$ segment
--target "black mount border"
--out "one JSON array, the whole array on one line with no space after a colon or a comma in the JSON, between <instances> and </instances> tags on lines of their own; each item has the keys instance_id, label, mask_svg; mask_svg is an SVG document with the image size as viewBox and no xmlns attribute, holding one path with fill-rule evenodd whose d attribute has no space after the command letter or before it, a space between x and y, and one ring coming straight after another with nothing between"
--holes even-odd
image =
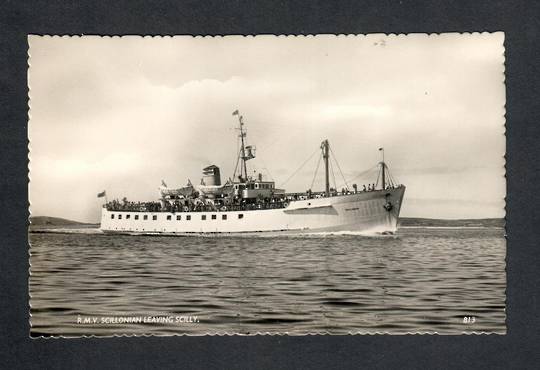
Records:
<instances>
[{"instance_id":1,"label":"black mount border","mask_svg":"<svg viewBox=\"0 0 540 370\"><path fill-rule=\"evenodd\" d=\"M540 362L540 295L539 221L540 192L535 184L540 184L539 111L538 81L539 77L539 3L523 1L351 1L206 1L74 1L32 1L4 1L0 7L1 60L0 143L0 279L0 363L7 368L93 368L97 367L188 368L351 368L364 367L387 368L457 368L536 368ZM264 34L303 35L325 33L336 34L477 32L505 31L507 169L507 335L463 335L455 336L407 335L306 336L302 337L272 336L243 337L235 336L50 339L30 339L28 315L28 253L27 238L28 196L28 147L27 34L72 35L94 34L99 35L164 35L187 34L193 35Z\"/></svg>"}]
</instances>

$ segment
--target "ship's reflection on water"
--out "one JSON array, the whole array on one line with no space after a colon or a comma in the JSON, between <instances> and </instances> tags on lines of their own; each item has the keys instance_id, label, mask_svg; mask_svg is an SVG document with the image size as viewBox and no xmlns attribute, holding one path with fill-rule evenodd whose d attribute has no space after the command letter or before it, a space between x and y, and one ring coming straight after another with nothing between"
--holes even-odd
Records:
<instances>
[{"instance_id":1,"label":"ship's reflection on water","mask_svg":"<svg viewBox=\"0 0 540 370\"><path fill-rule=\"evenodd\" d=\"M55 335L178 334L237 333L245 334L268 333L379 333L436 332L440 333L483 332L505 333L505 247L504 230L496 228L460 229L412 229L400 229L397 236L373 237L342 235L255 238L155 237L89 234L30 234L31 259L30 293L32 336ZM77 317L110 317L197 316L200 322L165 323L77 324Z\"/></svg>"}]
</instances>

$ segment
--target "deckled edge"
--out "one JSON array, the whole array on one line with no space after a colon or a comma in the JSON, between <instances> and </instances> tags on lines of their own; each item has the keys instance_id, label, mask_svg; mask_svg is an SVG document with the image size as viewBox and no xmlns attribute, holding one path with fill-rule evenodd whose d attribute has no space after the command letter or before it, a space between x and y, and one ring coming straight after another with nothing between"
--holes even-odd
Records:
<instances>
[{"instance_id":1,"label":"deckled edge","mask_svg":"<svg viewBox=\"0 0 540 370\"><path fill-rule=\"evenodd\" d=\"M508 317L507 313L508 303L508 273L507 269L508 263L508 241L507 218L507 204L508 192L507 169L507 145L506 132L507 116L506 118L507 111L506 107L507 101L506 69L506 35L504 31L501 31L503 39L501 44L502 50L502 82L504 95L503 116L503 121L502 134L504 138L503 172L505 195L503 199L504 205L504 223L503 227L504 231L505 251L504 266L505 279L504 300L504 316L505 334L508 334Z\"/></svg>"},{"instance_id":2,"label":"deckled edge","mask_svg":"<svg viewBox=\"0 0 540 370\"><path fill-rule=\"evenodd\" d=\"M30 195L31 171L31 141L30 136L31 114L31 85L30 76L31 64L30 41L32 35L28 35L26 39L27 45L27 74L26 72L27 80L27 89L28 93L27 98L27 113L28 117L27 132L27 138L28 142L27 145L28 151L27 155L28 163L27 187L28 197L27 201L28 207L28 217L26 221L27 229L26 238L27 236L28 256L28 275L27 279L28 299L27 305L28 311L28 321L29 335L30 339L34 339L41 338L38 336L32 336L32 311L31 302L32 300L30 286L30 281L32 273L31 269L32 267L32 257L31 246L29 234L31 222L30 219L32 212L31 208Z\"/></svg>"},{"instance_id":3,"label":"deckled edge","mask_svg":"<svg viewBox=\"0 0 540 370\"><path fill-rule=\"evenodd\" d=\"M508 334L507 319L507 302L508 276L506 268L508 255L507 250L508 240L506 202L507 198L506 153L506 51L505 43L507 35L501 29L491 31L452 32L426 33L421 32L403 33L378 33L356 34L352 33L292 34L216 34L194 35L189 34L167 35L152 34L148 35L127 34L123 35L75 34L67 34L57 35L32 33L27 35L27 55L28 123L27 128L28 150L28 191L30 186L31 176L31 144L30 135L31 113L31 87L30 74L31 62L30 37L70 38L74 37L128 38L132 37L151 38L169 38L182 37L203 38L218 38L243 37L247 38L264 37L275 37L279 38L296 37L313 38L319 36L352 37L363 37L379 35L389 37L405 37L413 35L423 35L429 37L445 35L493 35L502 32L502 81L504 92L503 119L503 128L501 134L505 137L504 144L503 167L505 183L504 212L505 270L506 283L505 292L505 327L504 332L464 331L453 333L440 333L436 331L399 332L377 331L349 331L345 334L322 331L314 331L295 333L285 332L268 332L240 333L223 331L209 332L199 334L185 333L157 334L153 333L147 334L122 333L107 335L42 335L32 336L30 279L31 273L31 246L29 238L29 231L31 212L31 204L28 198L27 238L28 248L28 307L29 338L37 340L42 339L49 340L88 338L159 337L178 337L229 336L247 337L258 336L318 336L322 335L339 336L370 335L394 335L398 336L409 335L415 336L420 335L436 335L447 336L470 335L504 335Z\"/></svg>"}]
</instances>

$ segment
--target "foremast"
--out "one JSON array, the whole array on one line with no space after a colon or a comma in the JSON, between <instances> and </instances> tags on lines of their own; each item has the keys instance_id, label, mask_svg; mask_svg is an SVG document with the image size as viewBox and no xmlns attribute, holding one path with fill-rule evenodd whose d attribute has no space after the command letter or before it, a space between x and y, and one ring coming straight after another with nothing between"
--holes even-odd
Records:
<instances>
[{"instance_id":1,"label":"foremast","mask_svg":"<svg viewBox=\"0 0 540 370\"><path fill-rule=\"evenodd\" d=\"M384 148L382 147L378 150L382 152L382 161L380 162L381 168L381 181L382 189L385 189L386 187L386 167L384 155Z\"/></svg>"},{"instance_id":2,"label":"foremast","mask_svg":"<svg viewBox=\"0 0 540 370\"><path fill-rule=\"evenodd\" d=\"M321 144L322 155L324 160L325 170L325 196L328 197L330 196L330 189L329 168L329 160L330 152L329 142L326 138Z\"/></svg>"}]
</instances>

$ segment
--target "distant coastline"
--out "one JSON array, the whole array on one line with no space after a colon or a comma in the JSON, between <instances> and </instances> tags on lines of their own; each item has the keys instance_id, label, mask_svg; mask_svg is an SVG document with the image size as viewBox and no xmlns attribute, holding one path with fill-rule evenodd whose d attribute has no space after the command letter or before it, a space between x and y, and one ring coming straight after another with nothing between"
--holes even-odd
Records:
<instances>
[{"instance_id":1,"label":"distant coastline","mask_svg":"<svg viewBox=\"0 0 540 370\"><path fill-rule=\"evenodd\" d=\"M99 228L99 223L85 223L62 218L57 217L41 216L31 216L30 219L29 231L32 231L45 229L68 228Z\"/></svg>"},{"instance_id":2,"label":"distant coastline","mask_svg":"<svg viewBox=\"0 0 540 370\"><path fill-rule=\"evenodd\" d=\"M415 218L401 217L399 221L399 226L404 227L492 227L503 228L505 225L505 220L502 218L494 218L472 219L442 219L420 218Z\"/></svg>"},{"instance_id":3,"label":"distant coastline","mask_svg":"<svg viewBox=\"0 0 540 370\"><path fill-rule=\"evenodd\" d=\"M490 227L503 228L505 224L505 220L501 218L467 219L443 219L421 218L402 217L399 221L399 226L402 227ZM45 229L68 228L99 228L100 225L95 223L85 223L57 217L41 216L32 216L30 219L29 231L37 231Z\"/></svg>"}]
</instances>

